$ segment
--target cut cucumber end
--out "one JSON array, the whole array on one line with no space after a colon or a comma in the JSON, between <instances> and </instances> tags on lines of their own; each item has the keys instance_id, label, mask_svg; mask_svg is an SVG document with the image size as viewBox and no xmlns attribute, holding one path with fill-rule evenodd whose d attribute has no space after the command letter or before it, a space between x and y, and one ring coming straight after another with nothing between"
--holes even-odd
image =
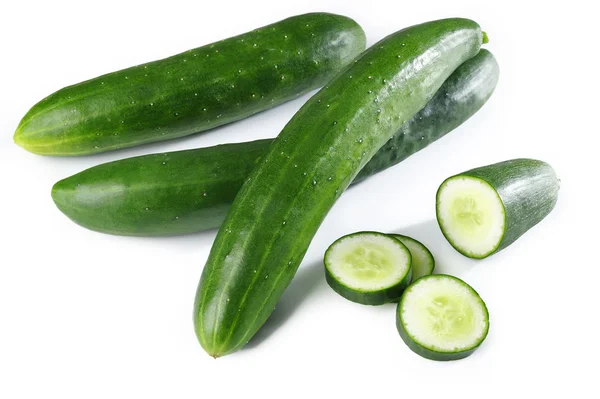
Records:
<instances>
[{"instance_id":1,"label":"cut cucumber end","mask_svg":"<svg viewBox=\"0 0 600 399\"><path fill-rule=\"evenodd\" d=\"M324 261L327 281L331 288L345 298L354 302L370 305L380 305L388 302L397 301L411 280L412 272L411 264L412 258L409 249L400 241L385 234L374 232L359 232L342 237L334 242L326 251Z\"/></svg>"},{"instance_id":2,"label":"cut cucumber end","mask_svg":"<svg viewBox=\"0 0 600 399\"><path fill-rule=\"evenodd\" d=\"M410 237L398 234L390 234L393 238L400 240L410 251L412 259L411 268L412 266L412 282L423 276L432 274L435 267L435 261L433 256L427 247L417 240Z\"/></svg>"},{"instance_id":3,"label":"cut cucumber end","mask_svg":"<svg viewBox=\"0 0 600 399\"><path fill-rule=\"evenodd\" d=\"M447 179L439 187L436 198L436 214L438 222L443 234L453 247L462 254L468 257L480 259L489 256L497 250L504 236L505 230L505 211L503 203L496 190L483 179L469 176L458 175Z\"/></svg>"},{"instance_id":4,"label":"cut cucumber end","mask_svg":"<svg viewBox=\"0 0 600 399\"><path fill-rule=\"evenodd\" d=\"M410 349L425 358L442 361L460 359L468 356L474 352L486 338L489 328L489 315L486 305L476 291L465 282L453 276L438 274L422 277L406 289L398 305L397 312L397 326L399 334Z\"/></svg>"}]
</instances>

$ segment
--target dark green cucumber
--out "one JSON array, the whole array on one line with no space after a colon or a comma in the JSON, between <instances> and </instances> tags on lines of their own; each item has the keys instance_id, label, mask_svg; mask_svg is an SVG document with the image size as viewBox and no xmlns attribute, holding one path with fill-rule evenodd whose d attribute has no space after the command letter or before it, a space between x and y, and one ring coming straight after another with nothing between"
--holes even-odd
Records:
<instances>
[{"instance_id":1,"label":"dark green cucumber","mask_svg":"<svg viewBox=\"0 0 600 399\"><path fill-rule=\"evenodd\" d=\"M411 350L423 357L433 360L446 361L462 359L472 354L483 342L487 336L489 329L489 315L486 305L477 292L465 282L453 276L441 274L420 277L404 291L397 307L396 324L399 335Z\"/></svg>"},{"instance_id":2,"label":"dark green cucumber","mask_svg":"<svg viewBox=\"0 0 600 399\"><path fill-rule=\"evenodd\" d=\"M366 305L380 305L390 302L398 301L403 291L411 283L413 255L409 248L394 236L376 232L358 232L341 237L329 246L324 256L325 274L327 282L331 288L343 297L351 301Z\"/></svg>"},{"instance_id":3,"label":"dark green cucumber","mask_svg":"<svg viewBox=\"0 0 600 399\"><path fill-rule=\"evenodd\" d=\"M457 67L477 54L484 37L476 22L464 19L446 19L410 27L387 37L362 54L356 62L339 74L300 109L270 146L267 153L253 170L236 197L218 233L203 271L196 297L194 312L195 330L201 345L212 356L221 356L238 350L251 338L268 318L280 296L291 281L317 229L333 204L364 166L404 123L425 106L443 83Z\"/></svg>"},{"instance_id":4,"label":"dark green cucumber","mask_svg":"<svg viewBox=\"0 0 600 399\"><path fill-rule=\"evenodd\" d=\"M90 229L112 234L145 236L181 234L200 231L217 227L221 224L231 203L259 157L265 154L272 140L265 140L160 154L147 155L99 165L57 182L52 189L52 196L59 209L76 223ZM473 115L490 98L498 79L498 66L492 54L483 48L476 56L462 64L444 83L424 108L400 128L391 140L380 149L355 178L354 183L394 165L445 135Z\"/></svg>"},{"instance_id":5,"label":"dark green cucumber","mask_svg":"<svg viewBox=\"0 0 600 399\"><path fill-rule=\"evenodd\" d=\"M349 63L365 49L365 36L360 26L347 17L324 13L312 13L289 18L244 34L198 48L167 58L104 75L57 91L33 106L21 121L14 136L14 142L35 154L67 156L90 154L185 136L235 121L282 103L326 83L338 71Z\"/></svg>"},{"instance_id":6,"label":"dark green cucumber","mask_svg":"<svg viewBox=\"0 0 600 399\"><path fill-rule=\"evenodd\" d=\"M436 213L438 222L445 237L456 250L468 257L481 259L491 255L507 247L551 212L557 201L560 183L552 167L544 162L532 159L515 159L473 169L448 178L441 184L436 196Z\"/></svg>"}]
</instances>

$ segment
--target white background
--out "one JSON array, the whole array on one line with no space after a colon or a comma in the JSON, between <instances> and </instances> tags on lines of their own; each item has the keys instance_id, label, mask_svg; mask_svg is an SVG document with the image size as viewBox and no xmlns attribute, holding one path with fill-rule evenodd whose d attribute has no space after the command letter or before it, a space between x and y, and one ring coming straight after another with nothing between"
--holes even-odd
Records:
<instances>
[{"instance_id":1,"label":"white background","mask_svg":"<svg viewBox=\"0 0 600 399\"><path fill-rule=\"evenodd\" d=\"M214 1L54 1L3 2L0 8L0 211L0 398L100 398L355 397L484 397L556 394L597 398L598 344L598 208L595 193L598 182L598 52L597 15L590 2L464 1L312 1ZM64 86L125 67L161 58L308 11L330 11L350 16L365 28L369 45L402 27L438 18L457 16L475 19L490 36L488 47L496 56L502 70L498 89L481 111L453 133L399 165L349 190L335 205L316 236L297 275L269 321L246 349L214 361L197 344L192 325L192 307L196 286L216 231L171 238L131 238L110 236L88 231L67 220L54 206L49 191L55 181L98 163L146 153L167 151L275 136L308 96L242 121L194 137L93 156L66 159L35 156L14 145L11 137L21 117L38 100ZM348 302L329 289L324 280L321 259L325 248L340 235L366 229L410 234L427 244L437 258L439 272L453 273L473 285L487 303L491 317L491 332L482 347L470 358L450 363L431 362L412 353L399 338L394 325L395 306L368 307ZM538 158L553 164L563 183L557 207L546 219L509 248L488 259L474 262L459 255L445 242L434 220L434 194L441 180L462 170L516 157Z\"/></svg>"}]
</instances>

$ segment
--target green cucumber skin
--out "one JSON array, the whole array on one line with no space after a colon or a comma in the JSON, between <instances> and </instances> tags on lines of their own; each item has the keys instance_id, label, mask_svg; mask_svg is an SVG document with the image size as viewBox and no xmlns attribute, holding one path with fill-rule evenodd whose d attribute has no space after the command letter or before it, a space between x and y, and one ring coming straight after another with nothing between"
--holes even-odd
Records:
<instances>
[{"instance_id":1,"label":"green cucumber skin","mask_svg":"<svg viewBox=\"0 0 600 399\"><path fill-rule=\"evenodd\" d=\"M384 169L392 166L404 160L449 133L468 119L482 107L492 94L497 84L499 76L499 68L496 60L492 53L482 48L476 56L468 60L456 70L435 95L417 115L403 125L399 131L394 135L362 169L353 182L358 182Z\"/></svg>"},{"instance_id":2,"label":"green cucumber skin","mask_svg":"<svg viewBox=\"0 0 600 399\"><path fill-rule=\"evenodd\" d=\"M405 329L400 316L403 296L398 303L396 314L396 325L399 335L405 343L412 351L425 358L438 361L449 361L462 359L468 357L478 349L486 338L489 331L489 322L488 324L488 328L485 333L479 344L467 350L456 352L440 352L432 350L420 344L411 338ZM434 275L424 276L420 278L429 278L437 276L450 277L462 282L480 298L480 296L472 287L456 277L443 274L438 274ZM489 319L489 312L485 303L481 300L487 316L488 321Z\"/></svg>"},{"instance_id":3,"label":"green cucumber skin","mask_svg":"<svg viewBox=\"0 0 600 399\"><path fill-rule=\"evenodd\" d=\"M412 281L412 266L402 280L393 286L377 291L362 292L348 287L340 281L339 281L331 274L326 266L325 271L326 281L331 288L341 296L348 300L359 304L377 306L392 302L397 302L400 298L403 292ZM332 244L325 253L324 260L324 264L326 265L327 253L332 246L338 241L350 236L364 234L376 234L389 236L389 235L377 232L369 231L361 231L341 237ZM407 253L412 264L412 255L410 251L402 242L398 241Z\"/></svg>"},{"instance_id":4,"label":"green cucumber skin","mask_svg":"<svg viewBox=\"0 0 600 399\"><path fill-rule=\"evenodd\" d=\"M362 54L356 62L339 74L300 109L270 146L268 152L254 169L236 197L217 235L199 283L194 309L194 326L200 344L212 356L217 357L237 351L254 335L270 315L279 298L292 279L314 235L330 208L366 163L404 123L425 106L446 79L460 64L476 55L482 42L482 32L475 22L459 18L430 22L408 28L387 37Z\"/></svg>"},{"instance_id":5,"label":"green cucumber skin","mask_svg":"<svg viewBox=\"0 0 600 399\"><path fill-rule=\"evenodd\" d=\"M206 148L148 155L120 160L96 166L56 183L52 190L52 198L59 209L75 222L90 229L106 233L137 236L153 236L190 233L214 228L220 225L232 201L259 158L265 154L272 140L259 140L251 142L221 145Z\"/></svg>"},{"instance_id":6,"label":"green cucumber skin","mask_svg":"<svg viewBox=\"0 0 600 399\"><path fill-rule=\"evenodd\" d=\"M487 257L509 246L526 232L546 217L554 208L557 202L560 185L560 182L553 168L545 162L533 159L514 159L473 169L456 175L472 177L482 179L495 189L503 203L505 214L505 229L503 237L496 249L480 257L461 252L450 240L442 229L443 234L455 249L468 257L479 259Z\"/></svg>"},{"instance_id":7,"label":"green cucumber skin","mask_svg":"<svg viewBox=\"0 0 600 399\"><path fill-rule=\"evenodd\" d=\"M297 16L230 38L167 58L104 75L57 91L33 106L21 121L14 136L14 142L35 154L66 156L90 154L186 136L241 119L289 100L323 85L364 50L366 41L362 28L352 20L346 17L327 13L311 13Z\"/></svg>"},{"instance_id":8,"label":"green cucumber skin","mask_svg":"<svg viewBox=\"0 0 600 399\"><path fill-rule=\"evenodd\" d=\"M144 236L185 234L219 227L231 203L260 156L265 154L272 139L238 144L231 144L163 154L148 155L116 161L96 166L55 183L52 192L54 202L62 212L75 222L86 228L110 234ZM498 66L494 57L489 51L481 49L476 56L462 64L444 83L424 108L398 130L393 139L384 145L358 174L353 183L394 165L447 133L462 123L479 110L491 95L498 80ZM89 195L78 195L86 190ZM167 160L167 169L161 164ZM144 211L147 206L152 211Z\"/></svg>"}]
</instances>

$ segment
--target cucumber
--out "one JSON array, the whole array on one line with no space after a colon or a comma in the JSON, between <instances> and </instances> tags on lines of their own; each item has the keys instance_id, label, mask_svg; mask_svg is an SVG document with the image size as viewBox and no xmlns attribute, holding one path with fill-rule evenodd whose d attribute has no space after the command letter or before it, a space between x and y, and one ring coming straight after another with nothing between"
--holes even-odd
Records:
<instances>
[{"instance_id":1,"label":"cucumber","mask_svg":"<svg viewBox=\"0 0 600 399\"><path fill-rule=\"evenodd\" d=\"M358 232L341 237L337 240L327 249L324 258L326 280L332 289L345 298L351 301L367 305L379 305L398 300L404 290L411 282L412 270L411 265L412 259L411 252L402 242L392 236L376 232Z\"/></svg>"},{"instance_id":2,"label":"cucumber","mask_svg":"<svg viewBox=\"0 0 600 399\"><path fill-rule=\"evenodd\" d=\"M364 50L366 39L360 26L347 17L324 13L311 13L292 17L256 30L167 58L104 75L57 91L33 106L21 121L14 136L15 143L36 154L69 156L90 154L186 136L241 119L284 102L323 85Z\"/></svg>"},{"instance_id":3,"label":"cucumber","mask_svg":"<svg viewBox=\"0 0 600 399\"><path fill-rule=\"evenodd\" d=\"M253 170L237 195L216 237L198 287L194 309L194 325L200 344L212 356L217 357L237 351L251 338L268 318L280 296L291 281L314 235L330 208L366 163L404 123L425 106L449 75L461 64L479 51L483 36L479 26L473 21L455 18L431 22L411 27L391 35L377 43L315 95L298 111L270 146L267 153Z\"/></svg>"},{"instance_id":4,"label":"cucumber","mask_svg":"<svg viewBox=\"0 0 600 399\"><path fill-rule=\"evenodd\" d=\"M146 236L183 234L215 228L221 224L232 201L259 158L265 154L272 139L245 143L224 145L169 153L148 155L111 162L93 167L56 183L52 189L52 198L59 209L75 222L89 229L112 234ZM390 141L383 146L358 174L354 182L360 181L373 174L392 166L440 138L473 115L490 98L498 79L498 66L492 54L483 48L476 56L462 64L445 82L423 109L401 127Z\"/></svg>"},{"instance_id":5,"label":"cucumber","mask_svg":"<svg viewBox=\"0 0 600 399\"><path fill-rule=\"evenodd\" d=\"M477 55L463 63L447 80L434 96L420 112L404 124L400 129L378 152L363 168L357 176L355 182L360 181L384 169L402 161L414 153L419 151L459 126L479 110L492 94L497 84L499 76L499 68L497 62L492 53L485 49L481 49Z\"/></svg>"},{"instance_id":6,"label":"cucumber","mask_svg":"<svg viewBox=\"0 0 600 399\"><path fill-rule=\"evenodd\" d=\"M560 183L552 167L544 162L532 159L515 159L469 170L446 179L440 186L436 195L436 216L443 235L456 250L467 257L481 259L489 256L507 247L551 212L557 201Z\"/></svg>"},{"instance_id":7,"label":"cucumber","mask_svg":"<svg viewBox=\"0 0 600 399\"><path fill-rule=\"evenodd\" d=\"M432 274L435 267L435 261L433 256L427 247L417 240L407 236L396 234L391 234L391 236L403 243L409 250L411 254L412 264L411 262L412 270L412 282L423 276Z\"/></svg>"},{"instance_id":8,"label":"cucumber","mask_svg":"<svg viewBox=\"0 0 600 399\"><path fill-rule=\"evenodd\" d=\"M441 274L436 274L422 277L413 283L404 291L397 308L396 323L399 334L410 349L421 356L429 359L441 361L456 360L464 358L473 353L484 341L489 331L489 314L485 304L477 292L462 280L452 276Z\"/></svg>"}]
</instances>

